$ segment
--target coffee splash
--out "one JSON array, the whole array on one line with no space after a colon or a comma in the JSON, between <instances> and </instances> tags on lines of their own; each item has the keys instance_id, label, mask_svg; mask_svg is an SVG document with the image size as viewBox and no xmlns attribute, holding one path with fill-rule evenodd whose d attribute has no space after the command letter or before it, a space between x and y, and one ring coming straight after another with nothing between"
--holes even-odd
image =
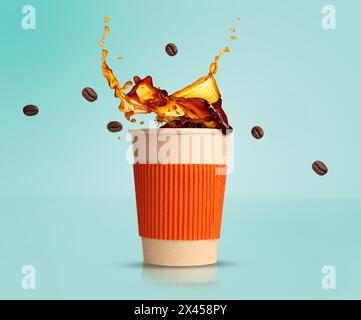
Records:
<instances>
[{"instance_id":1,"label":"coffee splash","mask_svg":"<svg viewBox=\"0 0 361 320\"><path fill-rule=\"evenodd\" d=\"M131 117L137 114L141 114L156 113L156 121L163 128L208 128L231 129L226 115L222 107L222 100L221 95L214 77L218 70L218 62L221 56L230 52L230 48L226 46L214 59L209 68L209 73L182 89L169 95L167 91L154 86L152 77L148 76L142 79L138 76L133 77L134 85L132 81L127 81L122 87L107 62L108 51L102 48L102 73L107 80L110 88L114 91L114 96L120 100L119 110L125 114L126 119L134 123L136 119ZM99 45L103 47L105 44L104 42L110 30L108 25L106 25ZM235 33L236 29L232 28L230 32ZM230 38L235 41L236 37L233 36ZM128 93L125 92L130 89Z\"/></svg>"}]
</instances>

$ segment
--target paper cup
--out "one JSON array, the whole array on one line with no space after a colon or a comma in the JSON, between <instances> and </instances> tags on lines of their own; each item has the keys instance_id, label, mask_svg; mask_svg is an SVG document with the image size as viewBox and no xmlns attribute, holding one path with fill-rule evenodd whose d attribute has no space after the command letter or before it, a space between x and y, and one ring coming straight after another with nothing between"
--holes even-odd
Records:
<instances>
[{"instance_id":1,"label":"paper cup","mask_svg":"<svg viewBox=\"0 0 361 320\"><path fill-rule=\"evenodd\" d=\"M132 137L134 160L134 175L138 220L139 234L142 238L144 263L149 264L171 266L191 266L213 264L217 262L218 242L220 234L226 177L226 165L229 135L217 129L168 129L159 129L129 130Z\"/></svg>"}]
</instances>

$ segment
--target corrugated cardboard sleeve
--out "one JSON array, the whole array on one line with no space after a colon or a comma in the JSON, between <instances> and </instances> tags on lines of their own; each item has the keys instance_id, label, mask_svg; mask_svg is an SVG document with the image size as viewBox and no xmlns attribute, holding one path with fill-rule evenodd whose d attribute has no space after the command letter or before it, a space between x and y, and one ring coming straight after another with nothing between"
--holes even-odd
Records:
<instances>
[{"instance_id":1,"label":"corrugated cardboard sleeve","mask_svg":"<svg viewBox=\"0 0 361 320\"><path fill-rule=\"evenodd\" d=\"M201 240L218 239L220 234L226 178L226 174L216 174L221 171L225 172L225 165L209 164L134 164L134 173L138 220L139 233L141 237L146 238L168 240Z\"/></svg>"}]
</instances>

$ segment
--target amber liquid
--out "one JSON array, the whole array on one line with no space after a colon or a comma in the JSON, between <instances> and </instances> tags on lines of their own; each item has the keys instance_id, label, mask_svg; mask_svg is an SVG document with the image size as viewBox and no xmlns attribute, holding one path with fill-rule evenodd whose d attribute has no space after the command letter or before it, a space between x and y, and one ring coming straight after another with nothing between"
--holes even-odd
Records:
<instances>
[{"instance_id":1,"label":"amber liquid","mask_svg":"<svg viewBox=\"0 0 361 320\"><path fill-rule=\"evenodd\" d=\"M215 58L211 64L209 69L209 73L188 86L174 93L169 95L167 91L154 86L152 77L148 76L142 79L136 75L133 79L134 83L128 80L122 87L113 72L108 65L106 61L108 53L107 49L102 49L102 71L105 78L107 79L109 86L114 92L115 97L120 99L119 110L125 114L126 119L132 122L137 122L132 116L138 114L155 113L157 122L164 128L208 128L231 129L226 115L222 107L222 102L221 95L214 77L218 70L218 61L220 56L230 51L229 47L225 47ZM104 41L109 32L109 28L106 24L103 36L99 44L104 47ZM235 40L236 36L231 36L231 40ZM236 30L233 28L230 30L234 33Z\"/></svg>"}]
</instances>

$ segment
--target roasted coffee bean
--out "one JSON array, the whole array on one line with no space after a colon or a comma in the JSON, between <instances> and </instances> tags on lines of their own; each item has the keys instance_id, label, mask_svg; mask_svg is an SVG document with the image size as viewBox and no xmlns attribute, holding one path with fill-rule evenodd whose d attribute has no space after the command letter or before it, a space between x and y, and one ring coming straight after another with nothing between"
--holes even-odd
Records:
<instances>
[{"instance_id":1,"label":"roasted coffee bean","mask_svg":"<svg viewBox=\"0 0 361 320\"><path fill-rule=\"evenodd\" d=\"M176 45L172 43L170 43L166 45L165 49L166 53L170 56L174 56L178 53L178 49Z\"/></svg>"},{"instance_id":2,"label":"roasted coffee bean","mask_svg":"<svg viewBox=\"0 0 361 320\"><path fill-rule=\"evenodd\" d=\"M92 89L93 88L87 87L82 90L82 94L85 99L90 102L93 102L97 100L97 93Z\"/></svg>"},{"instance_id":3,"label":"roasted coffee bean","mask_svg":"<svg viewBox=\"0 0 361 320\"><path fill-rule=\"evenodd\" d=\"M255 139L261 139L264 135L264 131L261 127L257 126L256 126L252 128L251 133Z\"/></svg>"},{"instance_id":4,"label":"roasted coffee bean","mask_svg":"<svg viewBox=\"0 0 361 320\"><path fill-rule=\"evenodd\" d=\"M328 170L327 166L321 161L315 161L312 165L312 170L313 168L314 172L321 176L327 174Z\"/></svg>"},{"instance_id":5,"label":"roasted coffee bean","mask_svg":"<svg viewBox=\"0 0 361 320\"><path fill-rule=\"evenodd\" d=\"M23 113L28 116L33 116L38 114L39 110L37 106L33 105L26 105L23 109Z\"/></svg>"},{"instance_id":6,"label":"roasted coffee bean","mask_svg":"<svg viewBox=\"0 0 361 320\"><path fill-rule=\"evenodd\" d=\"M121 123L117 121L113 121L108 123L107 128L109 131L114 133L117 132L121 131L123 127Z\"/></svg>"}]
</instances>

